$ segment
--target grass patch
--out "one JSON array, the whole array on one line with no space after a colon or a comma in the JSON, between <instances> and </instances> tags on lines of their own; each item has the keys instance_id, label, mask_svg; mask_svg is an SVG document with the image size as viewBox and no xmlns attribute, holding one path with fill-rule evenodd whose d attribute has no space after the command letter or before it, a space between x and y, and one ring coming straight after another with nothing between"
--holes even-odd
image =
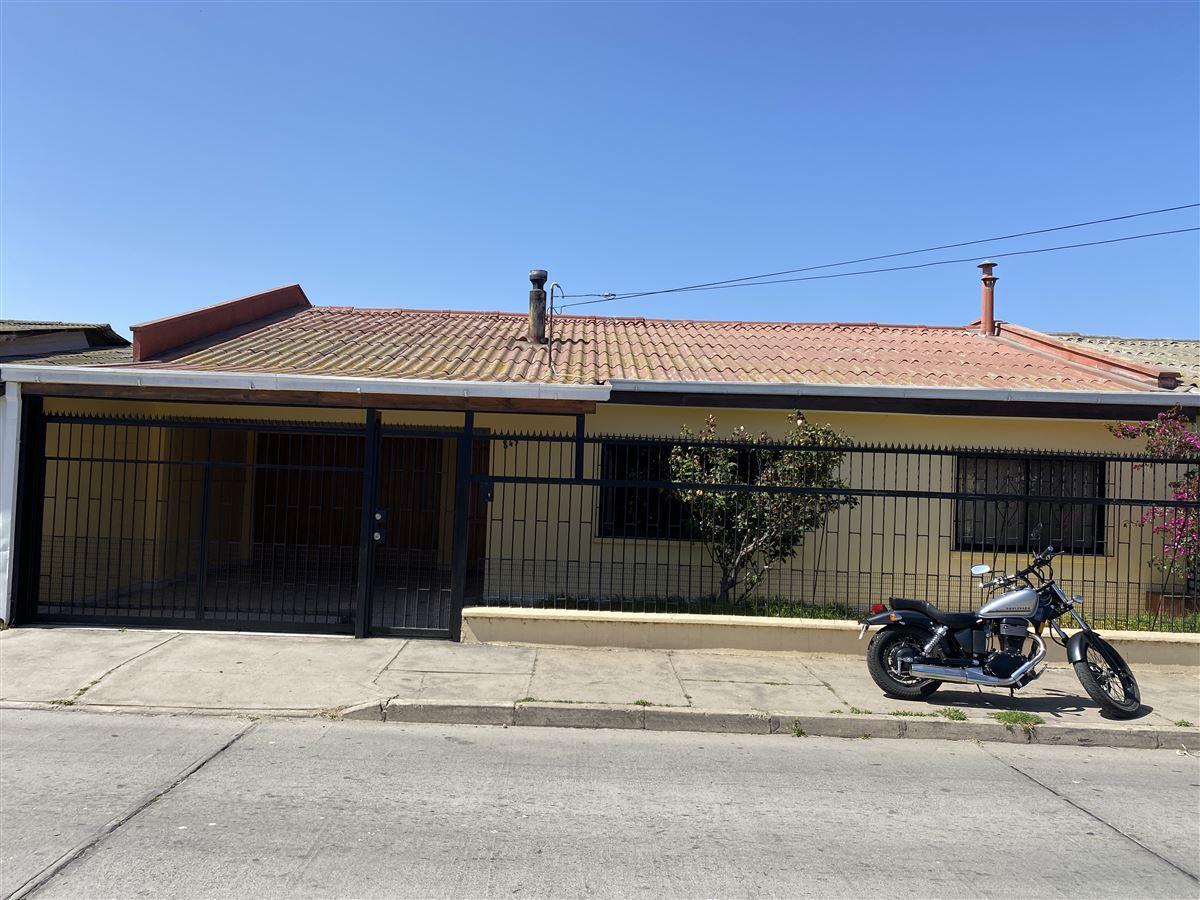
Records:
<instances>
[{"instance_id":1,"label":"grass patch","mask_svg":"<svg viewBox=\"0 0 1200 900\"><path fill-rule=\"evenodd\" d=\"M839 715L844 714L844 710L840 708L834 708L828 711L830 714Z\"/></svg>"},{"instance_id":2,"label":"grass patch","mask_svg":"<svg viewBox=\"0 0 1200 900\"><path fill-rule=\"evenodd\" d=\"M1200 612L1179 616L1173 616L1143 611L1125 615L1102 615L1087 619L1092 627L1098 630L1116 630L1191 633L1200 632ZM1067 629L1073 629L1078 627L1073 618L1068 615L1058 620L1060 626ZM1081 612L1087 617L1086 602Z\"/></svg>"},{"instance_id":3,"label":"grass patch","mask_svg":"<svg viewBox=\"0 0 1200 900\"><path fill-rule=\"evenodd\" d=\"M638 699L633 701L633 705L642 706L644 707L653 705L651 702L643 699Z\"/></svg>"},{"instance_id":4,"label":"grass patch","mask_svg":"<svg viewBox=\"0 0 1200 900\"><path fill-rule=\"evenodd\" d=\"M960 709L949 707L945 707L935 713L951 721L966 721L967 717L965 713Z\"/></svg>"},{"instance_id":5,"label":"grass patch","mask_svg":"<svg viewBox=\"0 0 1200 900\"><path fill-rule=\"evenodd\" d=\"M1021 727L1026 733L1031 735L1035 726L1044 724L1043 719L1038 715L1021 711L1007 710L989 713L989 716L1002 723L1010 730L1016 727Z\"/></svg>"},{"instance_id":6,"label":"grass patch","mask_svg":"<svg viewBox=\"0 0 1200 900\"><path fill-rule=\"evenodd\" d=\"M790 726L790 732L793 737L806 737L807 734L802 727L800 721L797 719L793 719Z\"/></svg>"},{"instance_id":7,"label":"grass patch","mask_svg":"<svg viewBox=\"0 0 1200 900\"><path fill-rule=\"evenodd\" d=\"M53 705L67 706L71 706L75 705L75 699L71 698L59 698L50 700L49 703Z\"/></svg>"},{"instance_id":8,"label":"grass patch","mask_svg":"<svg viewBox=\"0 0 1200 900\"><path fill-rule=\"evenodd\" d=\"M850 714L855 715L869 715L873 714L872 710L859 708L855 706L851 706L849 710Z\"/></svg>"},{"instance_id":9,"label":"grass patch","mask_svg":"<svg viewBox=\"0 0 1200 900\"><path fill-rule=\"evenodd\" d=\"M888 715L903 717L936 717L938 713L928 712L922 712L910 710L894 710Z\"/></svg>"},{"instance_id":10,"label":"grass patch","mask_svg":"<svg viewBox=\"0 0 1200 900\"><path fill-rule=\"evenodd\" d=\"M651 612L773 617L778 618L801 618L839 620L858 620L865 610L847 604L798 602L781 598L752 598L736 603L722 602L714 597L643 597L598 599L586 597L561 596L556 598L510 603L512 607L527 608L610 611L615 612Z\"/></svg>"},{"instance_id":11,"label":"grass patch","mask_svg":"<svg viewBox=\"0 0 1200 900\"><path fill-rule=\"evenodd\" d=\"M1173 724L1178 727L1185 728L1192 727L1193 723L1188 720L1184 719L1177 719Z\"/></svg>"}]
</instances>

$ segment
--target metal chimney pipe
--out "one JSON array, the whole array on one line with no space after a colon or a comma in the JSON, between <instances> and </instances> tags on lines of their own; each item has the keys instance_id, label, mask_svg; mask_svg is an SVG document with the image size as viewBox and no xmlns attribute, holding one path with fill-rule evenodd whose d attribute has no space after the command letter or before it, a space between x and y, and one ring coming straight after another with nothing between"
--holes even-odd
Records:
<instances>
[{"instance_id":1,"label":"metal chimney pipe","mask_svg":"<svg viewBox=\"0 0 1200 900\"><path fill-rule=\"evenodd\" d=\"M531 287L529 294L529 319L528 340L534 343L545 344L547 340L546 335L546 301L547 297L544 287L548 277L547 271L536 269L530 271L529 276Z\"/></svg>"},{"instance_id":2,"label":"metal chimney pipe","mask_svg":"<svg viewBox=\"0 0 1200 900\"><path fill-rule=\"evenodd\" d=\"M990 260L986 260L978 265L983 273L981 280L982 284L981 293L981 312L979 329L981 334L990 336L996 334L995 313L995 284L999 278L993 275L993 269L998 264Z\"/></svg>"}]
</instances>

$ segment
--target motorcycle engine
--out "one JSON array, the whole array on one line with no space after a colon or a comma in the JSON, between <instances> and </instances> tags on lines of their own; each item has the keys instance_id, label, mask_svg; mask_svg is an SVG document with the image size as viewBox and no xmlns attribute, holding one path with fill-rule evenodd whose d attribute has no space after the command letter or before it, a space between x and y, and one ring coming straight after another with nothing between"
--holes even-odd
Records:
<instances>
[{"instance_id":1,"label":"motorcycle engine","mask_svg":"<svg viewBox=\"0 0 1200 900\"><path fill-rule=\"evenodd\" d=\"M1022 619L1004 619L999 626L1000 651L989 654L983 665L984 672L998 678L1008 678L1027 660L1023 652L1024 643L1027 636L1028 622Z\"/></svg>"},{"instance_id":2,"label":"motorcycle engine","mask_svg":"<svg viewBox=\"0 0 1200 900\"><path fill-rule=\"evenodd\" d=\"M1023 655L1002 651L990 654L984 663L983 668L986 674L999 678L1008 678L1026 661Z\"/></svg>"}]
</instances>

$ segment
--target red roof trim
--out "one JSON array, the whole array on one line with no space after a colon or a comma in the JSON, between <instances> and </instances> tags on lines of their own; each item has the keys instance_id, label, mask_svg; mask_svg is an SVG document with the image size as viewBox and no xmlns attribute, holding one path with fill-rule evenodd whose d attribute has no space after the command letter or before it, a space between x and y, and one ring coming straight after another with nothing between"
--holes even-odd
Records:
<instances>
[{"instance_id":1,"label":"red roof trim","mask_svg":"<svg viewBox=\"0 0 1200 900\"><path fill-rule=\"evenodd\" d=\"M1178 385L1181 373L1164 370L1063 342L1043 333L1006 322L997 323L999 336L1008 338L1014 342L1088 368L1099 369L1144 383L1148 381L1155 387L1173 391Z\"/></svg>"},{"instance_id":2,"label":"red roof trim","mask_svg":"<svg viewBox=\"0 0 1200 900\"><path fill-rule=\"evenodd\" d=\"M311 304L299 284L292 284L132 326L134 362L139 362L240 326L246 325L291 308L310 308Z\"/></svg>"}]
</instances>

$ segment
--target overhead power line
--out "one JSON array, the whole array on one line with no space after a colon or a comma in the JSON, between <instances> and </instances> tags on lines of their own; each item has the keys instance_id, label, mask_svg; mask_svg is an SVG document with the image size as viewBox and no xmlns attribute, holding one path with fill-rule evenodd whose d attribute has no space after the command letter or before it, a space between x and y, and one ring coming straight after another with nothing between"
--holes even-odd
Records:
<instances>
[{"instance_id":1,"label":"overhead power line","mask_svg":"<svg viewBox=\"0 0 1200 900\"><path fill-rule=\"evenodd\" d=\"M663 289L623 292L565 294L564 298L596 298L588 302L605 302L664 294L702 290L746 283L784 283L759 280L801 273L902 257L912 255L1006 240L1079 228L1200 207L1200 202L1051 227L980 239L939 245L923 248L823 264ZM561 307L588 305L585 303L571 303ZM1135 239L1142 236L1134 236L1127 239ZM877 271L893 271L886 269Z\"/></svg>"},{"instance_id":2,"label":"overhead power line","mask_svg":"<svg viewBox=\"0 0 1200 900\"><path fill-rule=\"evenodd\" d=\"M899 266L862 270L740 283L725 282L674 289L670 292L717 290L830 279L917 269L976 261L979 257L973 256ZM993 259L1066 250L1199 231L1199 226L1179 229L1134 235L1103 240L990 254ZM616 296L606 296L564 305L559 309L634 298L667 291L659 291Z\"/></svg>"}]
</instances>

